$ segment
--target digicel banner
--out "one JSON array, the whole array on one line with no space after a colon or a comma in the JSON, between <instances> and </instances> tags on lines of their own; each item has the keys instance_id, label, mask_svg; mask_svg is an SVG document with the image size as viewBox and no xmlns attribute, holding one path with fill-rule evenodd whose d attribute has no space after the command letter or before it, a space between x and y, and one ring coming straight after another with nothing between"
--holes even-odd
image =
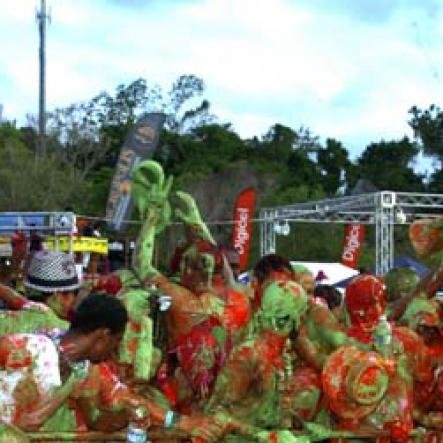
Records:
<instances>
[{"instance_id":1,"label":"digicel banner","mask_svg":"<svg viewBox=\"0 0 443 443\"><path fill-rule=\"evenodd\" d=\"M256 192L254 188L247 188L238 195L234 210L234 222L232 242L234 248L239 252L240 258L240 264L239 262L240 271L245 269L247 265L252 231L252 221L254 214L255 208Z\"/></svg>"},{"instance_id":2,"label":"digicel banner","mask_svg":"<svg viewBox=\"0 0 443 443\"><path fill-rule=\"evenodd\" d=\"M345 265L357 270L359 257L361 252L361 248L364 240L365 230L365 225L346 225L345 230L344 246L342 256L342 263Z\"/></svg>"}]
</instances>

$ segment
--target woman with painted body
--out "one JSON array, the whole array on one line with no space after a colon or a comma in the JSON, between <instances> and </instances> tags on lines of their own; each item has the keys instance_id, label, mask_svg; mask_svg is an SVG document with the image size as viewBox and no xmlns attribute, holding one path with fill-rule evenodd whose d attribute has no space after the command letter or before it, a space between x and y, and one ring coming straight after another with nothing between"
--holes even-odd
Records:
<instances>
[{"instance_id":1,"label":"woman with painted body","mask_svg":"<svg viewBox=\"0 0 443 443\"><path fill-rule=\"evenodd\" d=\"M431 271L421 279L411 269L393 269L388 272L385 279L390 303L390 317L398 320L398 325L404 325L413 330L423 339L431 359L434 370L431 378L416 382L414 388L414 417L417 422L429 430L435 429L439 430L443 429L443 406L441 399L443 392L443 379L441 375L443 366L442 331L442 316L440 304L434 297L436 292L441 286L443 281L442 252L443 243L442 236L442 222L440 218L431 220L420 220L412 224L409 231L411 242L418 256L431 266Z\"/></svg>"},{"instance_id":2,"label":"woman with painted body","mask_svg":"<svg viewBox=\"0 0 443 443\"><path fill-rule=\"evenodd\" d=\"M269 431L273 429L282 429L289 425L285 421L286 406L298 393L288 392L287 387L291 385L290 380L285 380L283 352L286 341L291 333L298 330L307 307L307 295L301 286L291 280L275 280L265 288L262 295L261 306L256 312L254 321L257 328L255 334L235 347L216 381L215 389L206 408L208 412L221 414L227 417L235 433L225 437L225 442L243 442L256 441L257 434L268 441L284 441L284 437L277 432ZM288 427L292 428L292 420ZM245 436L250 432L250 437ZM292 386L296 389L300 386Z\"/></svg>"},{"instance_id":3,"label":"woman with painted body","mask_svg":"<svg viewBox=\"0 0 443 443\"><path fill-rule=\"evenodd\" d=\"M173 374L169 370L163 371L162 385L168 386L169 399L184 411L189 410L207 399L212 390L214 382L234 342L239 339L250 318L249 302L246 295L226 285L222 276L226 262L201 218L194 200L187 194L179 192L176 194L186 207L185 211L176 210L176 215L185 223L187 234L188 245L180 254L179 266L180 284L168 279L152 266L152 259L155 237L168 224L171 213L168 197L172 180L165 180L161 166L154 162L148 161L139 165L133 173L131 189L135 203L144 222L136 246L133 267L145 289L154 288L154 290L170 297L171 304L166 313L166 322L168 342L168 353L174 354L178 362L178 367ZM172 380L165 380L168 375L172 375Z\"/></svg>"},{"instance_id":4,"label":"woman with painted body","mask_svg":"<svg viewBox=\"0 0 443 443\"><path fill-rule=\"evenodd\" d=\"M342 429L350 429L389 430L393 441L406 441L413 426L413 395L414 383L427 381L432 379L433 366L423 342L420 337L408 328L389 325L384 316L386 301L383 285L376 277L369 275L362 275L357 277L346 287L345 304L351 325L346 333L356 341L358 347L346 346L336 351L328 358L322 373L324 392L330 407ZM350 370L361 362L367 362L351 377Z\"/></svg>"},{"instance_id":5,"label":"woman with painted body","mask_svg":"<svg viewBox=\"0 0 443 443\"><path fill-rule=\"evenodd\" d=\"M315 298L307 296L307 312L299 326L286 340L282 354L285 361L285 374L290 374L288 378L287 393L284 401L286 410L295 411L299 419L306 421L317 421L328 426L330 421L327 411L322 405L321 370L329 354L343 343L351 341L347 336L343 327L339 325L333 314L323 303L319 303ZM270 254L261 258L254 268L255 306L260 310L263 295L269 286L276 282L294 282L294 266L284 257L274 254ZM306 271L305 267L295 267L296 271ZM300 420L295 424L300 425ZM294 421L293 418L287 421Z\"/></svg>"},{"instance_id":6,"label":"woman with painted body","mask_svg":"<svg viewBox=\"0 0 443 443\"><path fill-rule=\"evenodd\" d=\"M401 318L410 304L413 304L415 299L425 298L432 299L443 284L443 218L438 218L429 220L418 220L411 225L409 231L409 236L413 247L418 257L426 262L431 268L429 272L416 283L409 292L391 303L389 313L389 318L393 320L397 320Z\"/></svg>"}]
</instances>

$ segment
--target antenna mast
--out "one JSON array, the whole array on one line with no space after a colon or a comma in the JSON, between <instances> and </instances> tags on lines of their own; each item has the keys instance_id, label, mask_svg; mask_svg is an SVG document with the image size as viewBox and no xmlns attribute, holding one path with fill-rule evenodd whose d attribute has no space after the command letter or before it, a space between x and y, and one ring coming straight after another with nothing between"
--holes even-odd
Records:
<instances>
[{"instance_id":1,"label":"antenna mast","mask_svg":"<svg viewBox=\"0 0 443 443\"><path fill-rule=\"evenodd\" d=\"M46 12L46 0L40 0L40 9L36 14L36 19L38 23L40 41L39 52L39 136L37 154L42 157L46 151L46 22L50 20L50 16Z\"/></svg>"}]
</instances>

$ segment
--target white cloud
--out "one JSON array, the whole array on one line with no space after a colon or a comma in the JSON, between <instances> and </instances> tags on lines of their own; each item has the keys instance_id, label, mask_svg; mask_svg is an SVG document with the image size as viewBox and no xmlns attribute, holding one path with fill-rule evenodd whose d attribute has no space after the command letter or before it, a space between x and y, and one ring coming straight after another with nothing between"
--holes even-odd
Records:
<instances>
[{"instance_id":1,"label":"white cloud","mask_svg":"<svg viewBox=\"0 0 443 443\"><path fill-rule=\"evenodd\" d=\"M407 111L414 104L422 107L441 102L443 55L443 15L440 9L429 15L430 0L411 2L394 2L387 11L380 1L363 1L347 10L341 0L328 1L329 8L319 1L263 0L240 0L160 1L121 3L103 0L47 0L51 7L53 19L48 31L48 106L59 106L90 98L104 89L111 91L118 85L142 77L167 89L180 74L193 73L204 79L213 112L223 120L231 121L241 136L263 135L272 124L279 122L297 129L301 124L306 125L323 138L335 137L349 143L354 152L372 141L398 138L409 132ZM15 0L0 9L0 36L3 44L0 56L1 77L0 102L4 103L6 117L19 117L37 108L37 31L34 19L36 1Z\"/></svg>"}]
</instances>

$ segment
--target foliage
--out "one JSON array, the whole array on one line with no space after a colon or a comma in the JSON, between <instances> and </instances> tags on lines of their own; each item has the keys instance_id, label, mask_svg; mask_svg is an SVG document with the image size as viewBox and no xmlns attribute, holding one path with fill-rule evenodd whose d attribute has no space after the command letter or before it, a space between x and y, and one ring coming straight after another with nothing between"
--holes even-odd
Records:
<instances>
[{"instance_id":1,"label":"foliage","mask_svg":"<svg viewBox=\"0 0 443 443\"><path fill-rule=\"evenodd\" d=\"M429 192L443 192L443 129L443 111L437 106L433 104L427 109L423 111L415 106L411 108L409 112L412 116L408 123L414 131L417 139L421 141L421 145L424 155L429 156L436 162L435 169L430 178L428 188Z\"/></svg>"},{"instance_id":2,"label":"foliage","mask_svg":"<svg viewBox=\"0 0 443 443\"><path fill-rule=\"evenodd\" d=\"M210 102L204 97L205 87L203 80L194 75L181 75L165 93L159 86L140 78L126 85L119 85L113 93L101 92L90 100L54 110L48 116L47 152L40 156L37 150L37 135L35 122L24 128L17 129L14 123L0 125L1 183L0 210L49 210L72 206L76 212L99 216L104 214L110 184L118 157L127 135L142 113L162 111L167 117L154 158L162 164L167 174L175 176L174 185L176 189L190 189L198 195L205 214L209 214L210 222L230 219L236 194L244 187L254 185L258 190L258 207L277 206L343 195L353 188L358 179L365 178L381 190L443 192L443 173L441 168L443 157L443 111L433 105L424 111L413 106L409 123L417 135L417 143L406 139L370 143L355 161L350 161L348 149L338 140L327 138L324 143L306 127L301 126L296 129L275 122L264 135L242 140L229 123L220 123L210 112ZM279 252L292 258L317 260L336 259L342 247L343 226L318 226L297 224L288 238L279 238ZM414 162L420 152L435 159L440 164L427 183L424 177L414 171ZM361 261L370 263L373 259L372 233L370 229ZM258 258L259 227L256 223L251 260ZM224 242L229 238L229 228L213 226ZM27 174L17 174L24 169ZM233 188L226 193L226 186Z\"/></svg>"},{"instance_id":3,"label":"foliage","mask_svg":"<svg viewBox=\"0 0 443 443\"><path fill-rule=\"evenodd\" d=\"M412 116L411 120L408 123L414 131L416 136L421 140L424 154L435 157L442 162L443 158L443 111L436 105L432 104L427 110L421 110L415 106L411 108L409 112Z\"/></svg>"},{"instance_id":4,"label":"foliage","mask_svg":"<svg viewBox=\"0 0 443 443\"><path fill-rule=\"evenodd\" d=\"M63 162L56 156L51 154L42 159L37 158L34 152L24 144L20 132L11 125L0 125L0 153L2 160L0 167L0 181L2 185L2 190L0 194L0 211L26 211L59 210L64 207L79 202L88 185L79 179L75 168Z\"/></svg>"},{"instance_id":5,"label":"foliage","mask_svg":"<svg viewBox=\"0 0 443 443\"><path fill-rule=\"evenodd\" d=\"M419 192L424 190L423 177L415 173L412 166L415 158L419 151L418 147L406 137L399 141L392 141L388 142L382 141L378 143L371 143L357 160L356 168L353 170L354 176L350 184L353 185L357 178L364 178L370 181L380 190L403 191L412 191Z\"/></svg>"},{"instance_id":6,"label":"foliage","mask_svg":"<svg viewBox=\"0 0 443 443\"><path fill-rule=\"evenodd\" d=\"M327 196L334 196L347 184L351 169L351 163L348 152L339 141L332 139L326 139L326 147L318 149L317 154L317 161L320 172L320 182Z\"/></svg>"}]
</instances>

